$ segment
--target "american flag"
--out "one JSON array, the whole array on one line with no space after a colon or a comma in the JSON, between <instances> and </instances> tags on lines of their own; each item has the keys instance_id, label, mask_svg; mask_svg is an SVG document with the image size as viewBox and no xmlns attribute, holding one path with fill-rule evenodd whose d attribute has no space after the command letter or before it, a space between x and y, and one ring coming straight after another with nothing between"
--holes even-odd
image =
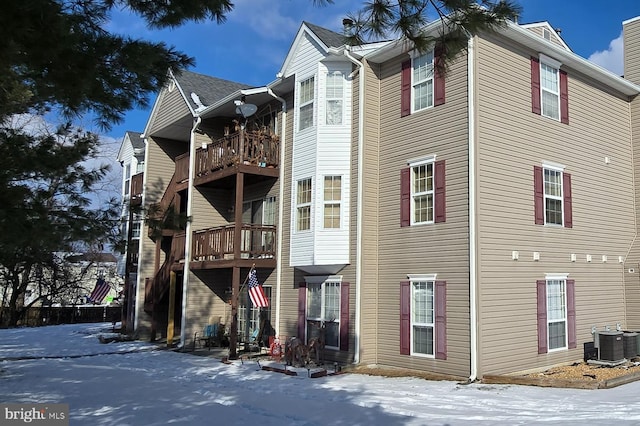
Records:
<instances>
[{"instance_id":1,"label":"american flag","mask_svg":"<svg viewBox=\"0 0 640 426\"><path fill-rule=\"evenodd\" d=\"M109 284L102 278L98 278L96 285L94 289L89 297L89 302L96 304L100 304L109 292L110 288Z\"/></svg>"},{"instance_id":2,"label":"american flag","mask_svg":"<svg viewBox=\"0 0 640 426\"><path fill-rule=\"evenodd\" d=\"M249 275L248 286L250 299L255 307L268 307L269 303L263 288L259 283L257 278L255 269L252 269Z\"/></svg>"}]
</instances>

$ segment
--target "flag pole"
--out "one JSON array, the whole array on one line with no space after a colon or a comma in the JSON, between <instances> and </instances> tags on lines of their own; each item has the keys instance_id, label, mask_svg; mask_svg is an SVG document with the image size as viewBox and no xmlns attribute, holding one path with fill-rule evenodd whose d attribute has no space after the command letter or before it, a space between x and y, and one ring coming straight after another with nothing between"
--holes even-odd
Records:
<instances>
[{"instance_id":1,"label":"flag pole","mask_svg":"<svg viewBox=\"0 0 640 426\"><path fill-rule=\"evenodd\" d=\"M255 264L254 262L251 268L239 290L237 295L236 296L236 300L242 292L246 285L251 274L251 273L255 268Z\"/></svg>"}]
</instances>

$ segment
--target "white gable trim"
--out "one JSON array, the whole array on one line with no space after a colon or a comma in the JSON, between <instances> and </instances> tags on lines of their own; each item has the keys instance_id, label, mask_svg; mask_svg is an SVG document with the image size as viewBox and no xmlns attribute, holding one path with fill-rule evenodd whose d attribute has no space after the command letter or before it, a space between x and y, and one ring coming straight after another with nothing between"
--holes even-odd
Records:
<instances>
[{"instance_id":1,"label":"white gable trim","mask_svg":"<svg viewBox=\"0 0 640 426\"><path fill-rule=\"evenodd\" d=\"M327 56L329 52L329 47L324 44L317 36L313 31L312 31L303 23L300 28L288 52L284 62L280 70L277 74L277 78L284 78L288 77L287 72L294 58L295 53L305 34L309 35L321 48L324 55Z\"/></svg>"},{"instance_id":2,"label":"white gable trim","mask_svg":"<svg viewBox=\"0 0 640 426\"><path fill-rule=\"evenodd\" d=\"M544 22L539 22L535 23L520 25L521 27L526 29L537 28L542 28L546 29L552 33L565 49L572 51L570 47L566 44L560 35L547 21L542 21ZM544 40L547 41L549 40Z\"/></svg>"}]
</instances>

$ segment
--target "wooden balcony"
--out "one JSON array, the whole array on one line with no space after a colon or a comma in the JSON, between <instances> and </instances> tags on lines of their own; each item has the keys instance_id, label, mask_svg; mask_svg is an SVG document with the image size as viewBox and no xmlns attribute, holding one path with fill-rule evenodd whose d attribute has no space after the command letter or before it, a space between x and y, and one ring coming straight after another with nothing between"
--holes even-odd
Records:
<instances>
[{"instance_id":1,"label":"wooden balcony","mask_svg":"<svg viewBox=\"0 0 640 426\"><path fill-rule=\"evenodd\" d=\"M240 131L224 137L202 147L196 149L194 185L203 184L232 175L237 172L241 172L259 176L278 177L279 154L280 146L278 137L261 131Z\"/></svg>"},{"instance_id":2,"label":"wooden balcony","mask_svg":"<svg viewBox=\"0 0 640 426\"><path fill-rule=\"evenodd\" d=\"M239 258L235 258L234 241L236 227L233 223L226 226L204 229L193 232L192 247L191 269L207 269L224 268L234 266L249 267L255 264L261 267L272 268L276 266L275 256L276 252L276 227L271 225L251 224L243 224L241 228L242 237ZM176 262L184 261L184 255L185 233L179 233L174 236L172 243L173 256ZM173 268L174 270L182 268L181 263L176 263Z\"/></svg>"},{"instance_id":3,"label":"wooden balcony","mask_svg":"<svg viewBox=\"0 0 640 426\"><path fill-rule=\"evenodd\" d=\"M130 205L140 205L142 201L144 173L142 172L131 177L130 190Z\"/></svg>"}]
</instances>

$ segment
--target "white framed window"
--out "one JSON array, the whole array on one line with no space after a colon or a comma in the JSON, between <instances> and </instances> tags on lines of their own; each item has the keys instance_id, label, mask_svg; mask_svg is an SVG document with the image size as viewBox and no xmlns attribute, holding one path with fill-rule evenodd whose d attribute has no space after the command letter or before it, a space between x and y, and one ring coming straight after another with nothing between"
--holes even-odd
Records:
<instances>
[{"instance_id":1,"label":"white framed window","mask_svg":"<svg viewBox=\"0 0 640 426\"><path fill-rule=\"evenodd\" d=\"M540 79L541 101L541 115L557 120L560 120L560 84L559 73L560 63L541 54L540 61Z\"/></svg>"},{"instance_id":2,"label":"white framed window","mask_svg":"<svg viewBox=\"0 0 640 426\"><path fill-rule=\"evenodd\" d=\"M311 222L311 212L312 190L312 178L297 180L296 191L296 230L299 231L309 230Z\"/></svg>"},{"instance_id":3,"label":"white framed window","mask_svg":"<svg viewBox=\"0 0 640 426\"><path fill-rule=\"evenodd\" d=\"M343 124L343 109L344 87L344 77L342 73L338 71L327 73L326 80L326 125L339 125Z\"/></svg>"},{"instance_id":4,"label":"white framed window","mask_svg":"<svg viewBox=\"0 0 640 426\"><path fill-rule=\"evenodd\" d=\"M141 230L141 222L139 221L134 221L132 224L132 238L134 239L138 239L140 238Z\"/></svg>"},{"instance_id":5,"label":"white framed window","mask_svg":"<svg viewBox=\"0 0 640 426\"><path fill-rule=\"evenodd\" d=\"M543 166L544 192L545 224L563 226L563 172L561 168Z\"/></svg>"},{"instance_id":6,"label":"white framed window","mask_svg":"<svg viewBox=\"0 0 640 426\"><path fill-rule=\"evenodd\" d=\"M299 102L299 125L298 129L300 131L313 126L314 101L315 97L314 77L310 77L299 84L299 94L298 98Z\"/></svg>"},{"instance_id":7,"label":"white framed window","mask_svg":"<svg viewBox=\"0 0 640 426\"><path fill-rule=\"evenodd\" d=\"M124 196L128 196L130 192L131 178L131 165L129 164L125 164L123 174L125 178L124 189Z\"/></svg>"},{"instance_id":8,"label":"white framed window","mask_svg":"<svg viewBox=\"0 0 640 426\"><path fill-rule=\"evenodd\" d=\"M341 187L342 183L341 176L324 176L324 229L335 229L341 227Z\"/></svg>"},{"instance_id":9,"label":"white framed window","mask_svg":"<svg viewBox=\"0 0 640 426\"><path fill-rule=\"evenodd\" d=\"M410 331L411 347L411 355L435 357L435 277L424 276L424 277L410 277L411 289L411 327Z\"/></svg>"},{"instance_id":10,"label":"white framed window","mask_svg":"<svg viewBox=\"0 0 640 426\"><path fill-rule=\"evenodd\" d=\"M433 107L434 103L434 52L430 51L420 56L416 56L412 58L412 113L426 108Z\"/></svg>"},{"instance_id":11,"label":"white framed window","mask_svg":"<svg viewBox=\"0 0 640 426\"><path fill-rule=\"evenodd\" d=\"M563 349L567 349L567 304L566 279L546 277L546 286L547 325L548 347L549 351Z\"/></svg>"},{"instance_id":12,"label":"white framed window","mask_svg":"<svg viewBox=\"0 0 640 426\"><path fill-rule=\"evenodd\" d=\"M429 223L433 223L434 219L434 160L411 165L411 212L412 224Z\"/></svg>"},{"instance_id":13,"label":"white framed window","mask_svg":"<svg viewBox=\"0 0 640 426\"><path fill-rule=\"evenodd\" d=\"M307 342L311 339L318 336L321 331L321 327L324 326L325 338L325 346L330 348L337 349L340 347L340 315L341 279L337 278L329 278L322 282L307 282L306 330Z\"/></svg>"}]
</instances>

